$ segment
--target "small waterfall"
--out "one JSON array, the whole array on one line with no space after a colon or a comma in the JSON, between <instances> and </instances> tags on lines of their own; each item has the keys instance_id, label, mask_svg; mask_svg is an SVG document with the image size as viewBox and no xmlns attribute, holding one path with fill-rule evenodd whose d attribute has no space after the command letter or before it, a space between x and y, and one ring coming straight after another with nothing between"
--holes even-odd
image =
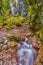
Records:
<instances>
[{"instance_id":1,"label":"small waterfall","mask_svg":"<svg viewBox=\"0 0 43 65\"><path fill-rule=\"evenodd\" d=\"M18 62L19 60L18 65L33 65L34 61L34 59L37 55L37 51L33 48L32 44L28 44L24 41L21 41L22 45L18 51L17 50L18 58ZM24 62L22 62L23 59Z\"/></svg>"},{"instance_id":2,"label":"small waterfall","mask_svg":"<svg viewBox=\"0 0 43 65\"><path fill-rule=\"evenodd\" d=\"M13 15L17 13L17 8L15 7L14 6L13 0L10 0L10 4L11 12Z\"/></svg>"},{"instance_id":3,"label":"small waterfall","mask_svg":"<svg viewBox=\"0 0 43 65\"><path fill-rule=\"evenodd\" d=\"M27 4L25 0L16 0L16 7L14 7L14 3L13 0L10 0L10 4L11 12L13 15L17 13L18 11L19 15L24 16L26 16L28 12Z\"/></svg>"},{"instance_id":4,"label":"small waterfall","mask_svg":"<svg viewBox=\"0 0 43 65\"><path fill-rule=\"evenodd\" d=\"M28 11L26 0L16 0L16 6L19 13L19 15L24 16L26 16Z\"/></svg>"}]
</instances>

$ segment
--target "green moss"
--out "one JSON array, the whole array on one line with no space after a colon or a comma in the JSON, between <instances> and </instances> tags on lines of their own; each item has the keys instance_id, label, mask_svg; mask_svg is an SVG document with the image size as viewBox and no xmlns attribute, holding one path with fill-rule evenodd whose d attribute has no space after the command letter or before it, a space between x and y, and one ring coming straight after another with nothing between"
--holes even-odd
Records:
<instances>
[{"instance_id":1,"label":"green moss","mask_svg":"<svg viewBox=\"0 0 43 65\"><path fill-rule=\"evenodd\" d=\"M17 42L22 38L18 37L16 37L11 35L8 37L9 41L13 41Z\"/></svg>"}]
</instances>

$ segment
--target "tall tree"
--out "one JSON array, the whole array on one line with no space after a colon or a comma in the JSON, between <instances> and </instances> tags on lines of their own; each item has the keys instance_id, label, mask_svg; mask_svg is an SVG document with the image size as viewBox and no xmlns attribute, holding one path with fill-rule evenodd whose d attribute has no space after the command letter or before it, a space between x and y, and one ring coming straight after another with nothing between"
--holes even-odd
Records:
<instances>
[{"instance_id":1,"label":"tall tree","mask_svg":"<svg viewBox=\"0 0 43 65\"><path fill-rule=\"evenodd\" d=\"M2 0L0 0L0 15L2 15Z\"/></svg>"}]
</instances>

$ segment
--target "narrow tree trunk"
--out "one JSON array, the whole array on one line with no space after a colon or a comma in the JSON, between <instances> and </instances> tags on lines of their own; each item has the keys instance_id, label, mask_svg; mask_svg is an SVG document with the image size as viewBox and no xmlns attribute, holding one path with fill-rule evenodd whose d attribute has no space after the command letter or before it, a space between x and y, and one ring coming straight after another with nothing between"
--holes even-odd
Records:
<instances>
[{"instance_id":1,"label":"narrow tree trunk","mask_svg":"<svg viewBox=\"0 0 43 65\"><path fill-rule=\"evenodd\" d=\"M2 0L0 0L0 15L2 15L2 11L1 13L2 9Z\"/></svg>"}]
</instances>

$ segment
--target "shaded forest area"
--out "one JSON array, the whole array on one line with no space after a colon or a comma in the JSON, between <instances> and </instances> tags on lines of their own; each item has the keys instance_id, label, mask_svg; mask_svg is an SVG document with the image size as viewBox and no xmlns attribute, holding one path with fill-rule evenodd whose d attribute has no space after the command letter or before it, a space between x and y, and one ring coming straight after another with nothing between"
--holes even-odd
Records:
<instances>
[{"instance_id":1,"label":"shaded forest area","mask_svg":"<svg viewBox=\"0 0 43 65\"><path fill-rule=\"evenodd\" d=\"M34 43L36 43L39 47L39 55L37 59L39 60L37 64L38 65L43 65L43 0L20 0L22 1L18 0L0 0L0 60L1 58L0 62L1 60L0 65L1 65L2 62L2 64L5 63L5 64L6 65L6 63L13 62L14 64L15 65L16 65L16 60L15 62L13 61L17 59L13 59L15 58L15 54L17 53L14 53L15 49L15 45L16 46L18 41L23 38L27 37L31 37L32 39L33 41L34 39ZM6 56L8 56L7 60L6 61ZM10 56L10 60L9 58Z\"/></svg>"}]
</instances>

